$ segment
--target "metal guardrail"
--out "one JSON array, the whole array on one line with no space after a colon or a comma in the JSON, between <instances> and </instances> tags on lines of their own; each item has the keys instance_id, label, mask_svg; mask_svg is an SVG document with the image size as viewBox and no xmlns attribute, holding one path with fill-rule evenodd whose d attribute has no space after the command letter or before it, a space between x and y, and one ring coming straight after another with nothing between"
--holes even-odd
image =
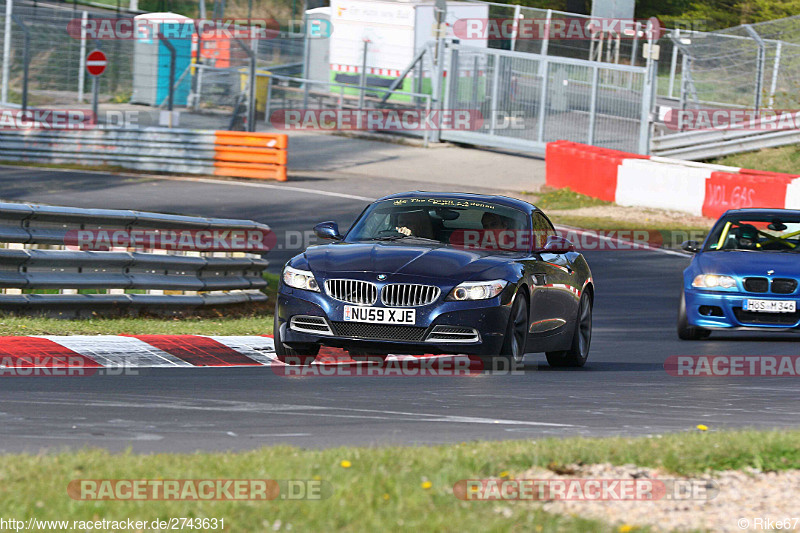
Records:
<instances>
[{"instance_id":1,"label":"metal guardrail","mask_svg":"<svg viewBox=\"0 0 800 533\"><path fill-rule=\"evenodd\" d=\"M252 221L195 217L122 210L88 209L24 204L0 203L0 296L0 311L45 313L63 316L79 316L87 314L153 312L184 312L196 307L267 301L262 290L268 283L262 276L269 262L255 253L264 251L248 242L231 254L201 252L196 249L181 255L164 253L164 246L157 242L148 250L162 253L147 253L141 248L115 248L110 251L83 251L76 246L69 246L69 236L80 230L109 231L158 230L195 231L257 231L268 235L270 227ZM80 290L105 290L105 293L79 294ZM60 249L41 249L36 246L54 246Z\"/></svg>"},{"instance_id":2,"label":"metal guardrail","mask_svg":"<svg viewBox=\"0 0 800 533\"><path fill-rule=\"evenodd\" d=\"M654 155L694 161L721 157L727 155L800 143L800 130L791 130L769 131L738 129L725 129L723 130L702 130L671 134L652 138L651 143L651 153Z\"/></svg>"},{"instance_id":3,"label":"metal guardrail","mask_svg":"<svg viewBox=\"0 0 800 533\"><path fill-rule=\"evenodd\" d=\"M228 131L148 128L144 129L32 130L0 131L0 159L7 161L50 163L75 163L87 165L112 165L136 170L269 179L286 180L286 170L288 137L284 134L249 133Z\"/></svg>"}]
</instances>

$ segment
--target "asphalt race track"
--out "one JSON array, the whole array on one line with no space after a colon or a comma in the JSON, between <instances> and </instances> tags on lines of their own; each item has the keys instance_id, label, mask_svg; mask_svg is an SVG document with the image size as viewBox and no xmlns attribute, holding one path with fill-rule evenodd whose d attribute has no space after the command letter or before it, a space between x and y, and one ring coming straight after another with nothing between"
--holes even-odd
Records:
<instances>
[{"instance_id":1,"label":"asphalt race track","mask_svg":"<svg viewBox=\"0 0 800 533\"><path fill-rule=\"evenodd\" d=\"M712 428L797 426L800 414L797 378L694 378L669 376L662 364L671 355L800 355L800 337L756 337L749 334L714 334L709 341L679 342L674 329L681 273L689 258L648 251L595 251L586 253L597 285L594 332L589 363L579 370L550 370L539 353L527 356L525 371L511 375L482 375L471 377L282 377L268 367L236 368L147 368L132 376L50 377L0 379L0 448L3 452L93 445L115 450L154 451L189 451L199 449L247 449L269 444L290 444L307 447L388 444L426 444L488 439L520 439L567 435L642 435L689 430L702 423ZM123 178L103 174L0 168L1 199L87 207L126 208L209 216L250 218L270 224L282 240L287 231L303 232L319 221L331 218L347 226L366 204L366 199L415 187L412 181L321 179L275 184ZM275 272L293 252L284 248L268 256Z\"/></svg>"}]
</instances>

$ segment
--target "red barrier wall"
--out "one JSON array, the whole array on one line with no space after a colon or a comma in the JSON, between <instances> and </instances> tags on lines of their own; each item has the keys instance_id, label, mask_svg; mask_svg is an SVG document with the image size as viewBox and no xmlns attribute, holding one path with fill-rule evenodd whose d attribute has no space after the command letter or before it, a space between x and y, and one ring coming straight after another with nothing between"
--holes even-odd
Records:
<instances>
[{"instance_id":1,"label":"red barrier wall","mask_svg":"<svg viewBox=\"0 0 800 533\"><path fill-rule=\"evenodd\" d=\"M706 182L706 190L702 213L706 217L717 218L723 214L726 210L752 207L775 208L785 208L785 203L787 186L796 177L791 175L743 169L738 174L723 172L713 172Z\"/></svg>"},{"instance_id":2,"label":"red barrier wall","mask_svg":"<svg viewBox=\"0 0 800 533\"><path fill-rule=\"evenodd\" d=\"M548 143L546 147L546 182L548 186L559 188L567 187L576 192L611 202L615 201L617 181L617 167L621 164L623 159L648 159L649 156L638 155L569 141L560 140L555 142Z\"/></svg>"}]
</instances>

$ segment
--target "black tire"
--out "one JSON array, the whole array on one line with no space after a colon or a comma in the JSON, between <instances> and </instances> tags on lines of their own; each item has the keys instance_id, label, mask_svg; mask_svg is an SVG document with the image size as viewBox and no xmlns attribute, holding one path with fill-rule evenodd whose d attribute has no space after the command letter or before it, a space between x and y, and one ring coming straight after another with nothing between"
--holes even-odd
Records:
<instances>
[{"instance_id":1,"label":"black tire","mask_svg":"<svg viewBox=\"0 0 800 533\"><path fill-rule=\"evenodd\" d=\"M286 364L294 365L307 366L311 364L315 359L320 349L320 345L310 345L301 351L293 349L283 344L281 340L279 327L277 317L274 322L274 341L276 356L278 360Z\"/></svg>"},{"instance_id":2,"label":"black tire","mask_svg":"<svg viewBox=\"0 0 800 533\"><path fill-rule=\"evenodd\" d=\"M527 300L523 293L518 292L513 303L503 340L499 353L489 356L481 356L480 358L484 365L484 370L513 370L522 364L524 356L528 330L528 307Z\"/></svg>"},{"instance_id":3,"label":"black tire","mask_svg":"<svg viewBox=\"0 0 800 533\"><path fill-rule=\"evenodd\" d=\"M686 312L685 295L683 292L681 296L678 315L677 328L678 337L682 340L698 340L708 338L711 333L709 330L702 328L689 325Z\"/></svg>"},{"instance_id":4,"label":"black tire","mask_svg":"<svg viewBox=\"0 0 800 533\"><path fill-rule=\"evenodd\" d=\"M592 311L593 303L591 298L585 290L579 302L579 308L573 335L572 343L569 349L565 350L546 352L546 358L550 367L582 367L586 363L588 356L591 343L592 331Z\"/></svg>"}]
</instances>

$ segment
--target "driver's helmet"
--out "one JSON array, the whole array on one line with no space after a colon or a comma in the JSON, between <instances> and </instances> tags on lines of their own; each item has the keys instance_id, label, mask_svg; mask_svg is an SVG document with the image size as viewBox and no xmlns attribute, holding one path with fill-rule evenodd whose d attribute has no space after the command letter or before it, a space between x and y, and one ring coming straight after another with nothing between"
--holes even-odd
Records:
<instances>
[{"instance_id":1,"label":"driver's helmet","mask_svg":"<svg viewBox=\"0 0 800 533\"><path fill-rule=\"evenodd\" d=\"M733 229L733 233L737 240L738 246L741 249L755 249L758 243L759 235L758 230L753 226L749 224L743 224Z\"/></svg>"}]
</instances>

